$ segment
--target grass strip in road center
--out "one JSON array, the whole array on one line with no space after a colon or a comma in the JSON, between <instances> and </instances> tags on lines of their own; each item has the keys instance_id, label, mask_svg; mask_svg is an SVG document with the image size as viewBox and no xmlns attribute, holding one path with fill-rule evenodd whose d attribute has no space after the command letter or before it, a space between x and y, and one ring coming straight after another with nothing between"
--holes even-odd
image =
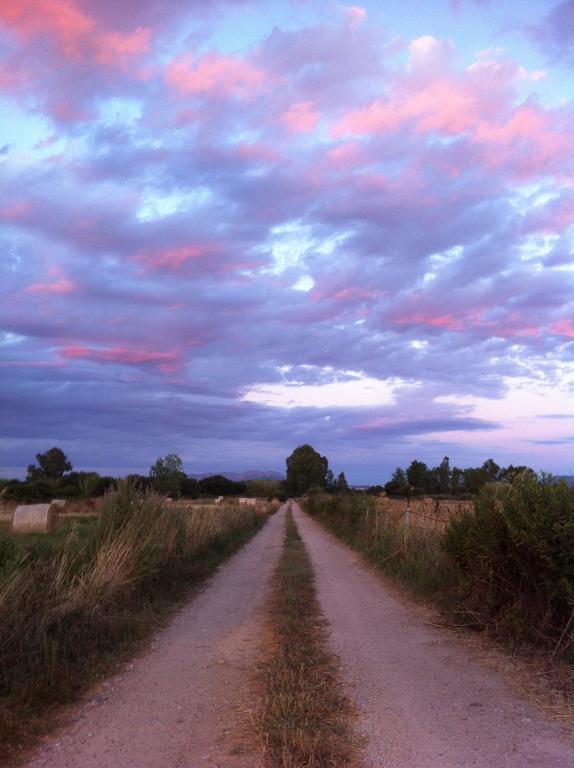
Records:
<instances>
[{"instance_id":1,"label":"grass strip in road center","mask_svg":"<svg viewBox=\"0 0 574 768\"><path fill-rule=\"evenodd\" d=\"M261 668L264 696L259 726L264 746L266 768L351 768L357 761L358 741L351 726L355 712L343 692L338 676L339 660L327 649L327 628L317 600L312 565L290 510L286 518L286 528L283 552L272 582L272 590L267 606L268 634L268 652Z\"/></svg>"}]
</instances>

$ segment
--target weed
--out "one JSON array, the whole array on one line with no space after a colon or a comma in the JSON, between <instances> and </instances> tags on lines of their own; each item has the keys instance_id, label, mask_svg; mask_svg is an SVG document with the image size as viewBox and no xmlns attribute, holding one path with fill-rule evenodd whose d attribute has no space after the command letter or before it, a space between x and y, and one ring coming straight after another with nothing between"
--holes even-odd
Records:
<instances>
[{"instance_id":1,"label":"weed","mask_svg":"<svg viewBox=\"0 0 574 768\"><path fill-rule=\"evenodd\" d=\"M269 653L262 667L262 677L264 688L264 703L259 725L262 736L266 761L269 768L344 768L355 764L357 744L349 723L353 713L352 707L341 691L337 673L337 660L327 649L327 630L317 600L311 563L290 512L287 516L283 554L273 579L272 590L268 605Z\"/></svg>"}]
</instances>

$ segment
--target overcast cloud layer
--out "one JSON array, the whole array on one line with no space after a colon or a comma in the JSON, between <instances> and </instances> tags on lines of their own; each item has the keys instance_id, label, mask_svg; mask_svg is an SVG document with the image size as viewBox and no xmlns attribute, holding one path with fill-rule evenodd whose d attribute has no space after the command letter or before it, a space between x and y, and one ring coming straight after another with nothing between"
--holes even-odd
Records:
<instances>
[{"instance_id":1,"label":"overcast cloud layer","mask_svg":"<svg viewBox=\"0 0 574 768\"><path fill-rule=\"evenodd\" d=\"M0 465L6 476L27 465L37 452L58 444L78 467L116 473L147 470L158 454L179 452L189 473L225 469L283 469L285 456L297 445L309 441L355 482L385 482L393 467L417 457L436 465L446 453L459 466L482 462L485 457L573 474L574 420L574 1L510 3L464 0L374 2L352 7L320 0L220 2L163 0L0 0L0 282Z\"/></svg>"}]
</instances>

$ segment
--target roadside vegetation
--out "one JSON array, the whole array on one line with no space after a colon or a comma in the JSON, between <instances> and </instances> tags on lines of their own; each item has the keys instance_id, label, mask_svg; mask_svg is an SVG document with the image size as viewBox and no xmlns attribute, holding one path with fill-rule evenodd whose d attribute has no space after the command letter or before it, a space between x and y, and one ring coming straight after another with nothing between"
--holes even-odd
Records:
<instances>
[{"instance_id":1,"label":"roadside vegetation","mask_svg":"<svg viewBox=\"0 0 574 768\"><path fill-rule=\"evenodd\" d=\"M375 502L365 494L350 494L339 497L311 494L306 503L306 510L384 571L406 583L418 593L431 598L454 618L456 623L469 625L518 646L535 646L568 662L574 661L574 490L561 482L527 472L515 476L513 483L491 483L484 486L475 500L474 509L449 522L444 533L405 527L401 522L394 524L377 512Z\"/></svg>"},{"instance_id":2,"label":"roadside vegetation","mask_svg":"<svg viewBox=\"0 0 574 768\"><path fill-rule=\"evenodd\" d=\"M47 714L56 705L73 700L88 684L114 667L118 660L125 659L165 618L176 601L188 594L188 589L208 576L222 560L240 547L263 523L267 514L252 508L227 505L179 509L154 493L140 491L132 483L124 482L104 496L96 518L64 520L54 534L16 536L0 527L0 762L17 753L19 745L45 728Z\"/></svg>"},{"instance_id":3,"label":"roadside vegetation","mask_svg":"<svg viewBox=\"0 0 574 768\"><path fill-rule=\"evenodd\" d=\"M270 768L351 768L356 762L358 744L351 727L353 709L341 690L337 659L327 650L327 631L317 600L311 563L292 516L288 511L283 552L272 582L272 591L268 604L268 653L261 669L264 701L259 723L266 764Z\"/></svg>"}]
</instances>

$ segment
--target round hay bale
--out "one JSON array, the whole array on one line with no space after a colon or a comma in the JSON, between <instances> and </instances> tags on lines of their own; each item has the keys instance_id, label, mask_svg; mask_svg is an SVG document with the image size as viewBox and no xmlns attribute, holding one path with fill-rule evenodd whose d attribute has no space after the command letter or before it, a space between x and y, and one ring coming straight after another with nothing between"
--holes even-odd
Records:
<instances>
[{"instance_id":1,"label":"round hay bale","mask_svg":"<svg viewBox=\"0 0 574 768\"><path fill-rule=\"evenodd\" d=\"M48 533L53 531L56 527L58 514L58 505L50 504L21 505L17 507L14 513L12 527L14 533Z\"/></svg>"},{"instance_id":2,"label":"round hay bale","mask_svg":"<svg viewBox=\"0 0 574 768\"><path fill-rule=\"evenodd\" d=\"M67 503L65 499L53 499L51 503L53 505L57 508L60 509L64 508L67 504Z\"/></svg>"}]
</instances>

